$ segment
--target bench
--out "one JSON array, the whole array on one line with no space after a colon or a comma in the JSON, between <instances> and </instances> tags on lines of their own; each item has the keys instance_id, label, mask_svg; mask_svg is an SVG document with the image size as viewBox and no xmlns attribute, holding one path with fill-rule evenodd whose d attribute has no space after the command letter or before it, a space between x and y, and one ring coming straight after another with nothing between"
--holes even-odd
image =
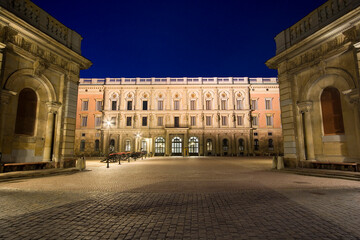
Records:
<instances>
[{"instance_id":1,"label":"bench","mask_svg":"<svg viewBox=\"0 0 360 240\"><path fill-rule=\"evenodd\" d=\"M3 166L3 172L20 171L32 170L43 169L47 168L48 162L30 162L28 163L4 163Z\"/></svg>"},{"instance_id":2,"label":"bench","mask_svg":"<svg viewBox=\"0 0 360 240\"><path fill-rule=\"evenodd\" d=\"M347 162L330 162L312 161L314 162L310 162L313 168L322 169L341 170L347 170L351 171L358 172L360 171L360 165L359 163L351 162L353 163Z\"/></svg>"}]
</instances>

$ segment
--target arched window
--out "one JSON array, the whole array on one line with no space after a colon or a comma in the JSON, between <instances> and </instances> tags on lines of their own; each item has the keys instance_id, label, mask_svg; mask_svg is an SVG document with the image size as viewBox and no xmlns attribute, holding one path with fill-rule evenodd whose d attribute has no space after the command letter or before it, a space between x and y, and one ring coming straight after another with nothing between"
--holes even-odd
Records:
<instances>
[{"instance_id":1,"label":"arched window","mask_svg":"<svg viewBox=\"0 0 360 240\"><path fill-rule=\"evenodd\" d=\"M172 155L181 155L182 153L182 142L181 138L177 137L174 137L172 140Z\"/></svg>"},{"instance_id":2,"label":"arched window","mask_svg":"<svg viewBox=\"0 0 360 240\"><path fill-rule=\"evenodd\" d=\"M259 140L258 139L254 139L254 150L259 150Z\"/></svg>"},{"instance_id":3,"label":"arched window","mask_svg":"<svg viewBox=\"0 0 360 240\"><path fill-rule=\"evenodd\" d=\"M245 143L244 144L244 139L240 139L238 140L239 144L239 150L240 152L244 151Z\"/></svg>"},{"instance_id":4,"label":"arched window","mask_svg":"<svg viewBox=\"0 0 360 240\"><path fill-rule=\"evenodd\" d=\"M223 152L227 152L228 151L229 143L228 139L223 139L222 144L223 142L222 146L223 148Z\"/></svg>"},{"instance_id":5,"label":"arched window","mask_svg":"<svg viewBox=\"0 0 360 240\"><path fill-rule=\"evenodd\" d=\"M269 151L273 151L274 150L273 139L268 139L268 145Z\"/></svg>"},{"instance_id":6,"label":"arched window","mask_svg":"<svg viewBox=\"0 0 360 240\"><path fill-rule=\"evenodd\" d=\"M110 144L109 148L111 152L115 151L115 140L113 139L110 140Z\"/></svg>"},{"instance_id":7,"label":"arched window","mask_svg":"<svg viewBox=\"0 0 360 240\"><path fill-rule=\"evenodd\" d=\"M130 140L126 140L125 143L125 151L127 152L131 151L131 141Z\"/></svg>"},{"instance_id":8,"label":"arched window","mask_svg":"<svg viewBox=\"0 0 360 240\"><path fill-rule=\"evenodd\" d=\"M141 145L141 151L147 151L147 144L146 140L142 140Z\"/></svg>"},{"instance_id":9,"label":"arched window","mask_svg":"<svg viewBox=\"0 0 360 240\"><path fill-rule=\"evenodd\" d=\"M165 139L163 137L159 137L155 139L155 155L164 155L165 151Z\"/></svg>"},{"instance_id":10,"label":"arched window","mask_svg":"<svg viewBox=\"0 0 360 240\"><path fill-rule=\"evenodd\" d=\"M80 145L80 151L83 152L85 151L85 140L81 140Z\"/></svg>"},{"instance_id":11,"label":"arched window","mask_svg":"<svg viewBox=\"0 0 360 240\"><path fill-rule=\"evenodd\" d=\"M342 111L341 104L340 95L339 91L335 88L331 87L326 87L323 91L321 95L321 101L322 113L324 133L326 135L344 134L344 129Z\"/></svg>"},{"instance_id":12,"label":"arched window","mask_svg":"<svg viewBox=\"0 0 360 240\"><path fill-rule=\"evenodd\" d=\"M15 134L21 134L33 136L34 134L36 118L37 102L37 98L36 94L33 90L28 88L24 88L19 94L16 121L15 130Z\"/></svg>"},{"instance_id":13,"label":"arched window","mask_svg":"<svg viewBox=\"0 0 360 240\"><path fill-rule=\"evenodd\" d=\"M97 140L95 140L95 149L93 150L98 151L99 151L100 147L100 142L97 138Z\"/></svg>"},{"instance_id":14,"label":"arched window","mask_svg":"<svg viewBox=\"0 0 360 240\"><path fill-rule=\"evenodd\" d=\"M206 148L208 152L212 152L213 148L213 143L211 139L207 139L206 144Z\"/></svg>"},{"instance_id":15,"label":"arched window","mask_svg":"<svg viewBox=\"0 0 360 240\"><path fill-rule=\"evenodd\" d=\"M199 141L197 137L190 137L189 142L189 155L197 155L199 150Z\"/></svg>"}]
</instances>

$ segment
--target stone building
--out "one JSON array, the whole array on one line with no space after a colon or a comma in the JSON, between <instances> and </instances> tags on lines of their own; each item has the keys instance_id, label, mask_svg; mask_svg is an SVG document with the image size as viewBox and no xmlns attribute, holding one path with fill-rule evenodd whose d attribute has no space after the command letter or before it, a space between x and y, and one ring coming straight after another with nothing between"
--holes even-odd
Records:
<instances>
[{"instance_id":1,"label":"stone building","mask_svg":"<svg viewBox=\"0 0 360 240\"><path fill-rule=\"evenodd\" d=\"M79 71L91 67L91 62L81 56L81 36L77 33L62 24L29 0L0 0L0 95L1 99L0 114L0 151L2 155L2 161L9 162L27 162L54 161L58 167L66 160L72 158L74 154L73 148L75 131L76 103L78 89Z\"/></svg>"},{"instance_id":2,"label":"stone building","mask_svg":"<svg viewBox=\"0 0 360 240\"><path fill-rule=\"evenodd\" d=\"M296 166L302 161L313 160L335 162L360 162L360 156L359 82L360 40L360 0L329 0L294 25L278 34L275 39L276 43L276 56L267 61L267 66L273 69L277 69L279 79L285 159L287 165Z\"/></svg>"},{"instance_id":3,"label":"stone building","mask_svg":"<svg viewBox=\"0 0 360 240\"><path fill-rule=\"evenodd\" d=\"M75 153L95 156L108 153L110 149L114 151L137 151L144 150L155 155L215 155L229 156L254 154L259 155L279 154L282 150L282 143L278 84L276 78L202 78L126 78L80 79L77 116Z\"/></svg>"}]
</instances>

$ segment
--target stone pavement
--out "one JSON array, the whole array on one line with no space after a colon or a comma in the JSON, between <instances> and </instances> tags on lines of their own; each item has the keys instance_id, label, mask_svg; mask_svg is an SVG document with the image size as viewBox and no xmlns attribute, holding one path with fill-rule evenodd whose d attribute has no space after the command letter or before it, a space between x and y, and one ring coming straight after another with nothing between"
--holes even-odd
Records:
<instances>
[{"instance_id":1,"label":"stone pavement","mask_svg":"<svg viewBox=\"0 0 360 240\"><path fill-rule=\"evenodd\" d=\"M56 176L0 182L0 239L360 239L360 183L355 181L295 175L270 171L271 159L255 158L183 158L153 158L120 165L111 164L109 169L102 163L95 161L87 162L88 171L80 172L69 175Z\"/></svg>"}]
</instances>

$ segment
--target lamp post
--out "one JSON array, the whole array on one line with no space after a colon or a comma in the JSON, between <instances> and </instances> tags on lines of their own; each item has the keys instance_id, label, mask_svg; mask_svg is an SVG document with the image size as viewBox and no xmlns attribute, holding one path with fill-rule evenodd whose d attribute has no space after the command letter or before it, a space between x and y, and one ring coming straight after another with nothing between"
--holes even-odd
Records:
<instances>
[{"instance_id":1,"label":"lamp post","mask_svg":"<svg viewBox=\"0 0 360 240\"><path fill-rule=\"evenodd\" d=\"M106 123L108 128L108 132L109 138L108 136L109 150L109 155L107 159L107 168L109 168L109 159L111 147L110 144L110 133L111 121L107 121Z\"/></svg>"}]
</instances>

